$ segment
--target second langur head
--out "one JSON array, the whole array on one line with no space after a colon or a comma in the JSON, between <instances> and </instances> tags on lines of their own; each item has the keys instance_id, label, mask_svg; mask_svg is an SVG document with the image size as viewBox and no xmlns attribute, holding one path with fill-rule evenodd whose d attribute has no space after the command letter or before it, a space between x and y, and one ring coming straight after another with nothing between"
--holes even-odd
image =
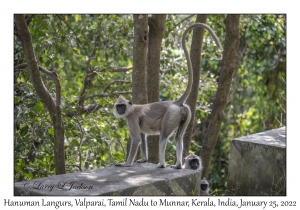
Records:
<instances>
[{"instance_id":1,"label":"second langur head","mask_svg":"<svg viewBox=\"0 0 300 210\"><path fill-rule=\"evenodd\" d=\"M185 169L202 170L202 162L200 157L192 153L190 154L186 157L184 159L184 167Z\"/></svg>"}]
</instances>

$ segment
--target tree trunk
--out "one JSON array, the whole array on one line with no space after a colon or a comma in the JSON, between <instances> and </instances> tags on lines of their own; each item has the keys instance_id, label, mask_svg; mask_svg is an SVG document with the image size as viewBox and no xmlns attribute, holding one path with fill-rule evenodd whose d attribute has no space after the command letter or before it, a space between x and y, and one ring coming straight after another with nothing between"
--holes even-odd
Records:
<instances>
[{"instance_id":1,"label":"tree trunk","mask_svg":"<svg viewBox=\"0 0 300 210\"><path fill-rule=\"evenodd\" d=\"M146 67L146 59L148 43L148 15L144 14L137 14L133 15L134 25L134 36L133 57L133 61L132 84L132 104L146 104L148 100L147 94ZM127 155L130 150L131 144L131 139L129 138L127 145ZM136 156L136 158L140 156L140 149ZM142 139L144 142L144 137L142 134Z\"/></svg>"},{"instance_id":2,"label":"tree trunk","mask_svg":"<svg viewBox=\"0 0 300 210\"><path fill-rule=\"evenodd\" d=\"M134 23L134 35L133 58L133 62L132 85L132 102L135 104L146 104L148 99L147 97L146 68L146 58L148 42L148 15L145 14L141 15L137 14L133 15Z\"/></svg>"},{"instance_id":3,"label":"tree trunk","mask_svg":"<svg viewBox=\"0 0 300 210\"><path fill-rule=\"evenodd\" d=\"M64 174L65 172L64 142L64 128L62 120L60 102L60 84L57 75L54 73L44 69L38 66L33 47L30 33L24 17L23 15L14 15L15 22L18 30L18 35L22 43L25 54L30 75L31 82L35 90L50 114L54 129L54 148L55 164L56 174ZM48 90L45 86L41 78L40 74L40 70L50 75L54 80L56 87L56 103L54 100Z\"/></svg>"},{"instance_id":4,"label":"tree trunk","mask_svg":"<svg viewBox=\"0 0 300 210\"><path fill-rule=\"evenodd\" d=\"M184 143L183 156L184 157L186 157L189 153L194 125L195 110L198 96L199 84L200 77L201 63L201 55L203 40L204 31L205 29L197 27L193 29L193 34L190 53L193 70L193 83L191 92L186 102L190 107L192 115L191 116L191 120L189 124L185 133L183 143ZM208 15L197 15L197 17L196 22L205 23Z\"/></svg>"},{"instance_id":5,"label":"tree trunk","mask_svg":"<svg viewBox=\"0 0 300 210\"><path fill-rule=\"evenodd\" d=\"M213 103L211 118L209 124L208 129L206 134L201 152L201 156L203 165L202 179L204 177L208 177L209 168L211 160L212 155L216 144L221 125L223 119L224 111L227 101L231 84L235 63L236 57L238 52L239 40L239 21L240 15L227 15L225 20L226 30L226 34L224 48L222 63L220 74L219 82L217 90L215 99Z\"/></svg>"},{"instance_id":6,"label":"tree trunk","mask_svg":"<svg viewBox=\"0 0 300 210\"><path fill-rule=\"evenodd\" d=\"M156 102L159 101L159 92L160 70L160 65L161 45L164 34L165 28L166 19L166 15L153 15L148 19L149 23L149 43L147 57L147 87L148 103ZM158 163L159 161L158 151L159 145L159 136L148 136L147 140L148 148L148 161L154 163Z\"/></svg>"}]
</instances>

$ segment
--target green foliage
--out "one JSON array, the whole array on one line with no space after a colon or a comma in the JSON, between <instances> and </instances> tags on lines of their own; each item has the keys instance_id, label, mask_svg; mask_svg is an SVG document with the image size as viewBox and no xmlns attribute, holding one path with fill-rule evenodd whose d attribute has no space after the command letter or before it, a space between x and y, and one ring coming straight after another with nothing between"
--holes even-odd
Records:
<instances>
[{"instance_id":1,"label":"green foliage","mask_svg":"<svg viewBox=\"0 0 300 210\"><path fill-rule=\"evenodd\" d=\"M15 105L14 112L14 123L15 127L14 134L14 145L15 151L14 155L15 167L15 180L32 179L38 174L38 176L48 176L54 173L53 156L53 128L51 128L51 121L48 114L44 108L43 105L33 92L31 85L20 80L15 86L15 92L14 101ZM33 155L37 156L34 163L28 163L28 158ZM31 148L33 144L42 144L38 151ZM21 76L27 77L26 72L21 72Z\"/></svg>"},{"instance_id":2,"label":"green foliage","mask_svg":"<svg viewBox=\"0 0 300 210\"><path fill-rule=\"evenodd\" d=\"M85 101L86 105L98 103L103 106L100 110L78 117L78 119L67 117L67 113L76 110L78 100L84 84L84 80L87 71L95 70L99 72L93 81L92 87L88 90L87 95L98 94L109 94L121 89L130 91L130 83L108 85L115 80L130 80L130 73L116 73L100 70L109 66L126 66L131 63L132 55L132 15L28 15L27 18L32 18L29 26L34 48L39 65L51 70L56 71L60 79L62 90L62 107L65 132L66 172L72 172L81 170L92 169L113 165L115 161L122 162L124 158L126 141L120 140L128 137L126 123L117 121L112 117L111 108L115 97L93 97ZM47 176L54 174L53 143L54 130L49 115L42 102L38 99L30 82L29 74L27 69L23 69L15 76L15 111L14 115L15 127L15 181L24 180ZM42 74L42 78L46 86L54 97L55 86L52 80ZM37 141L41 141L41 145L34 151L36 155L33 163L27 160L30 155L30 147ZM15 60L23 58L23 53L17 40L15 37ZM121 132L114 132L118 126Z\"/></svg>"},{"instance_id":3,"label":"green foliage","mask_svg":"<svg viewBox=\"0 0 300 210\"><path fill-rule=\"evenodd\" d=\"M111 166L116 162L123 162L126 155L126 143L129 135L125 120L115 120L111 111L115 95L109 95L119 91L130 91L131 71L123 72L114 72L103 68L111 66L132 66L133 30L132 15L27 15L31 20L29 27L38 63L47 69L56 71L60 79L62 90L62 107L65 135L66 169L70 172ZM285 17L281 15L270 15L245 15L241 17L240 28L240 48L230 94L217 144L214 152L210 169L209 180L216 195L223 195L226 188L227 170L230 142L233 138L278 127L286 124L286 86L285 82L286 74L285 58L286 54L286 46ZM14 147L15 181L28 180L54 174L53 140L54 130L48 112L32 87L27 68L15 73L14 102ZM160 100L174 100L182 94L187 84L187 68L185 56L181 48L181 37L185 27L195 21L196 15L185 19L190 15L167 15L166 30L161 49ZM202 58L202 65L194 134L190 150L199 155L209 122L212 102L216 92L222 56L213 44L211 37L205 31ZM100 103L103 107L92 113L70 118L66 114L77 109L77 103L84 85L84 81L87 71L97 71L97 76L93 79L91 87L85 95L107 94L107 97L91 97L85 100L85 105ZM224 15L210 15L206 23L213 28L224 46L225 30ZM175 150L175 143L172 137L167 144L166 161L173 165ZM21 64L24 57L20 43L15 36L15 61ZM42 78L50 93L55 97L55 85L51 79L42 74ZM191 32L187 38L188 49L192 39ZM118 80L130 82L114 82ZM33 156L32 161L27 161Z\"/></svg>"}]
</instances>

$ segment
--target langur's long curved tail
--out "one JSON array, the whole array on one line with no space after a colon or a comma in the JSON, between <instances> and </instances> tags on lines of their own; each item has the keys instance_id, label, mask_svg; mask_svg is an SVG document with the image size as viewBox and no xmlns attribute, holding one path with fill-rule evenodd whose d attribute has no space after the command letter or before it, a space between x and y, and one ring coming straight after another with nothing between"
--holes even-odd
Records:
<instances>
[{"instance_id":1,"label":"langur's long curved tail","mask_svg":"<svg viewBox=\"0 0 300 210\"><path fill-rule=\"evenodd\" d=\"M191 91L193 80L193 71L190 57L186 47L186 36L188 32L194 28L199 27L206 28L204 29L208 30L217 46L223 51L223 48L220 42L215 33L210 27L205 24L201 23L195 23L193 24L187 28L183 34L182 39L182 46L187 60L189 79L188 77L188 82L187 87L185 91L181 97L177 100L174 103L179 106L184 104L188 97Z\"/></svg>"}]
</instances>

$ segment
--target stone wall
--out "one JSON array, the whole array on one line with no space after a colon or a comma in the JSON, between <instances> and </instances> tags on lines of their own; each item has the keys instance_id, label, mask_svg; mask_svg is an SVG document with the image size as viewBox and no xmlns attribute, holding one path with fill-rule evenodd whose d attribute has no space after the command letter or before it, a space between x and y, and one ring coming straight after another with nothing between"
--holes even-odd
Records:
<instances>
[{"instance_id":1,"label":"stone wall","mask_svg":"<svg viewBox=\"0 0 300 210\"><path fill-rule=\"evenodd\" d=\"M129 196L133 195L137 196L142 195L147 196L156 195L154 196L185 195L200 195L200 186L201 172L199 171L188 169L158 168L156 164L146 163L141 163L139 164L135 164L131 167L110 167L97 170L53 176L34 180L14 183L14 195L43 195L56 196L60 195L65 196L74 196L81 195L83 196L114 195L118 196L123 195Z\"/></svg>"}]
</instances>

